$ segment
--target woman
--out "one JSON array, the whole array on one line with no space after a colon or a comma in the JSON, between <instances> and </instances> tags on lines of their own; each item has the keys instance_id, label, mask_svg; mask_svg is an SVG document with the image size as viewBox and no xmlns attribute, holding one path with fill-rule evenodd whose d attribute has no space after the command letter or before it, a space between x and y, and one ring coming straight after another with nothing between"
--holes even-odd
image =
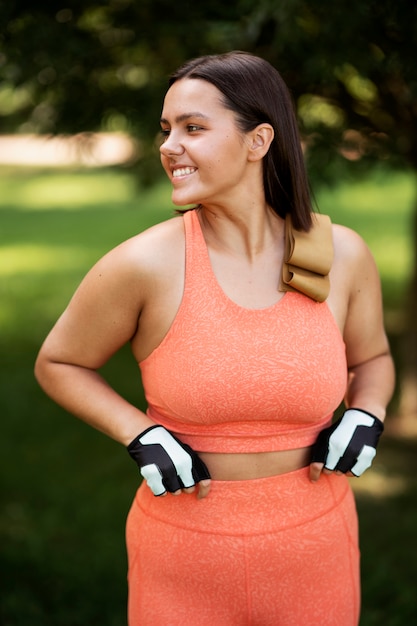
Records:
<instances>
[{"instance_id":1,"label":"woman","mask_svg":"<svg viewBox=\"0 0 417 626\"><path fill-rule=\"evenodd\" d=\"M111 251L91 269L43 345L36 364L36 375L44 390L64 408L126 446L145 478L134 500L128 520L129 626L206 625L215 626L320 624L324 626L354 626L359 620L359 558L355 504L346 475L359 475L371 464L394 383L393 366L383 325L379 277L371 255L359 235L339 225L331 228L331 274L319 276L321 295L291 287L291 276L296 273L285 250L290 236L300 237L302 249L318 233L306 256L313 261L313 271L305 270L316 281L315 261L328 253L312 210L296 122L287 88L274 68L260 58L240 52L191 60L173 75L163 104L161 162L172 184L173 204L197 206L136 236ZM141 369L148 406L146 415L121 397L96 372L127 341ZM346 412L332 427L332 414L344 398Z\"/></svg>"}]
</instances>

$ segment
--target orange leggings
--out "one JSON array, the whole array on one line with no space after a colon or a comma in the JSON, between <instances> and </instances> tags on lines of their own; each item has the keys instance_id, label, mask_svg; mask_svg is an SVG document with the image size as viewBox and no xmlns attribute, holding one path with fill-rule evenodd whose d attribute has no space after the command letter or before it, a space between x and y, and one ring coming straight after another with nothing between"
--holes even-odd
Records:
<instances>
[{"instance_id":1,"label":"orange leggings","mask_svg":"<svg viewBox=\"0 0 417 626\"><path fill-rule=\"evenodd\" d=\"M310 626L357 626L359 619L359 560L357 518L354 500L348 481L344 476L323 475L315 485L309 481L307 467L293 472L270 478L245 481L213 481L211 491L207 499L197 500L194 493L156 498L144 483L138 491L127 520L129 575L128 626Z\"/></svg>"}]
</instances>

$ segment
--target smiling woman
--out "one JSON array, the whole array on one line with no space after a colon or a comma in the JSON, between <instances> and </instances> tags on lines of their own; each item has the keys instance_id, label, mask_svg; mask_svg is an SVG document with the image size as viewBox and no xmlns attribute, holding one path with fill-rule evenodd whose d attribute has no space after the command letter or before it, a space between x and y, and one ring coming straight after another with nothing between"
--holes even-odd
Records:
<instances>
[{"instance_id":1,"label":"smiling woman","mask_svg":"<svg viewBox=\"0 0 417 626\"><path fill-rule=\"evenodd\" d=\"M236 125L234 112L225 108L216 87L206 81L197 80L180 80L173 84L165 99L161 121L161 126L164 140L160 148L162 164L173 185L172 202L177 205L207 203L214 204L224 202L224 193L230 193L231 188L238 189L244 198L253 197L253 202L259 201L257 195L260 188L258 177L263 175L259 167L259 162L267 152L273 136L273 128L266 124L258 128L253 137L243 136ZM258 164L250 168L245 146L250 150L250 160ZM240 199L236 196L235 201L240 203Z\"/></svg>"},{"instance_id":2,"label":"smiling woman","mask_svg":"<svg viewBox=\"0 0 417 626\"><path fill-rule=\"evenodd\" d=\"M163 103L161 161L172 187L172 200L178 207L195 206L123 242L104 256L90 270L42 346L36 364L36 375L44 390L64 408L127 447L143 478L126 522L129 569L129 626L236 625L246 623L339 626L356 626L359 618L359 558L356 510L347 476L360 475L373 461L395 375L383 324L379 277L371 254L357 233L313 215L300 140L289 93L278 72L267 61L243 52L194 59L173 74ZM100 373L113 354L128 343L141 372L148 407L144 413L114 390ZM324 275L326 287L319 300L307 289L287 287L282 270L312 277L316 260L321 268L324 247L330 260ZM343 400L346 411L333 425L332 416ZM300 264L296 271L289 258Z\"/></svg>"}]
</instances>

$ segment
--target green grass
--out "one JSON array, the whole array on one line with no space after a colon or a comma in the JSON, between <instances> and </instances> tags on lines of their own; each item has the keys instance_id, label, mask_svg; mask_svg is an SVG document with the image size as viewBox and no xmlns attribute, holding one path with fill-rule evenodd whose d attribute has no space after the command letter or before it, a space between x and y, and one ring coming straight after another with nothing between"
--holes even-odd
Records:
<instances>
[{"instance_id":1,"label":"green grass","mask_svg":"<svg viewBox=\"0 0 417 626\"><path fill-rule=\"evenodd\" d=\"M138 472L122 448L65 413L43 394L33 379L33 364L39 345L89 267L110 248L152 224L172 216L168 187L164 183L150 190L138 190L129 174L117 170L44 172L3 168L0 172L0 408L3 429L0 442L2 506L0 515L1 569L0 622L6 626L121 626L125 625L126 561L124 546L125 518L138 481ZM357 498L361 521L363 568L363 614L361 626L401 626L416 622L415 580L417 573L417 560L413 554L416 523L416 440L403 442L384 436L374 468L358 482ZM412 256L409 234L414 186L410 176L394 174L321 191L317 196L321 211L331 213L333 220L354 227L364 236L374 253L381 271L387 307L401 312ZM132 402L145 406L136 365L126 348L105 367L105 373L113 385Z\"/></svg>"},{"instance_id":2,"label":"green grass","mask_svg":"<svg viewBox=\"0 0 417 626\"><path fill-rule=\"evenodd\" d=\"M45 173L2 169L0 181L0 336L1 359L0 397L3 432L1 440L2 481L1 546L1 623L8 626L119 626L125 623L126 583L126 562L124 550L124 525L126 513L138 482L138 473L125 451L118 445L93 431L67 414L44 396L33 379L33 363L41 342L88 268L109 249L155 222L171 217L172 211L166 189L156 188L139 194L131 177L117 171ZM105 369L116 388L133 402L143 405L143 396L135 364L125 348Z\"/></svg>"}]
</instances>

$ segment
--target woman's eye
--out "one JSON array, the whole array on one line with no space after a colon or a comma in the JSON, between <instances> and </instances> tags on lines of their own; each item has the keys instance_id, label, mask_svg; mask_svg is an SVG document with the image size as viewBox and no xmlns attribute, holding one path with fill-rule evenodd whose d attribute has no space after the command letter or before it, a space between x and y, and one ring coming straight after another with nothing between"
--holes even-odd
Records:
<instances>
[{"instance_id":1,"label":"woman's eye","mask_svg":"<svg viewBox=\"0 0 417 626\"><path fill-rule=\"evenodd\" d=\"M187 124L186 129L187 133L191 133L199 131L203 129L198 125L194 124ZM166 141L169 136L171 132L171 129L163 128L160 131L160 138L161 136L163 142Z\"/></svg>"}]
</instances>

